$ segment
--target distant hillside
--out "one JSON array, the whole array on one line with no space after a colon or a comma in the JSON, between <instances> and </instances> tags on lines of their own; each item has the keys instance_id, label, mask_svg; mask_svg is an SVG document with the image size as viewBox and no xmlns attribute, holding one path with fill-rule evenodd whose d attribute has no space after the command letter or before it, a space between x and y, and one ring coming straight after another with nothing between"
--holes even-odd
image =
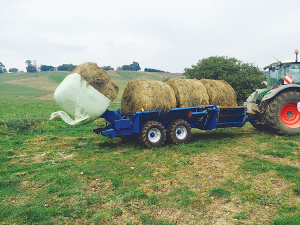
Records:
<instances>
[{"instance_id":1,"label":"distant hillside","mask_svg":"<svg viewBox=\"0 0 300 225\"><path fill-rule=\"evenodd\" d=\"M122 77L127 80L134 80L143 78L157 80L161 81L165 78L167 77L170 78L174 78L174 76L175 76L179 78L183 77L183 74L181 73L169 73L151 72L145 72L127 71L115 71L116 73Z\"/></svg>"},{"instance_id":2,"label":"distant hillside","mask_svg":"<svg viewBox=\"0 0 300 225\"><path fill-rule=\"evenodd\" d=\"M41 94L39 96L40 99L53 99L53 93L57 87L69 73L61 71L48 71L46 72L28 73L24 73L20 74L16 73L5 74L0 76L0 84L6 85L4 84L14 85L20 87L25 87L30 89L39 90ZM167 78L171 79L176 77L177 78L181 78L184 76L180 73L159 73L147 72L125 71L107 71L110 76L116 83L119 87L119 94L112 104L120 104L122 95L127 83L133 80L144 78L148 79L157 80L161 81ZM22 93L25 95L27 93Z\"/></svg>"},{"instance_id":3,"label":"distant hillside","mask_svg":"<svg viewBox=\"0 0 300 225\"><path fill-rule=\"evenodd\" d=\"M156 73L168 76L177 76L175 77L179 76L177 77L183 77L183 73L166 73L156 72Z\"/></svg>"}]
</instances>

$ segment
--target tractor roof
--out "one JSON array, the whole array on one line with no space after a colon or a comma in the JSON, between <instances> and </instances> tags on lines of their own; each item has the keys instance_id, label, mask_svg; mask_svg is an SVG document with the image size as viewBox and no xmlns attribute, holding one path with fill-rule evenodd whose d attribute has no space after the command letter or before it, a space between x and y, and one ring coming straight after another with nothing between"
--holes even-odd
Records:
<instances>
[{"instance_id":1,"label":"tractor roof","mask_svg":"<svg viewBox=\"0 0 300 225\"><path fill-rule=\"evenodd\" d=\"M266 66L263 68L264 70L269 69L274 67L279 66L283 64L292 63L300 63L298 60L297 62L294 60L283 60L285 61L280 61L273 63L268 66Z\"/></svg>"},{"instance_id":2,"label":"tractor roof","mask_svg":"<svg viewBox=\"0 0 300 225\"><path fill-rule=\"evenodd\" d=\"M286 61L281 61L282 64L287 63L295 63L297 61L293 60L284 60Z\"/></svg>"}]
</instances>

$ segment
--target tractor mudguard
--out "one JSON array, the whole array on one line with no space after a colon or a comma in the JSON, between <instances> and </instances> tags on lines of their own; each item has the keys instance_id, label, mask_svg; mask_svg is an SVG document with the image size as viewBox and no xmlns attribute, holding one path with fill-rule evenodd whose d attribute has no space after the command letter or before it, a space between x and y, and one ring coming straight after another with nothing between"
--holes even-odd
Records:
<instances>
[{"instance_id":1,"label":"tractor mudguard","mask_svg":"<svg viewBox=\"0 0 300 225\"><path fill-rule=\"evenodd\" d=\"M277 94L287 89L291 89L289 88L295 89L300 91L300 85L298 84L286 84L288 85L283 85L278 87L278 88L270 90L262 99L262 101L270 100L271 99L276 96L277 96ZM299 100L300 102L300 99Z\"/></svg>"}]
</instances>

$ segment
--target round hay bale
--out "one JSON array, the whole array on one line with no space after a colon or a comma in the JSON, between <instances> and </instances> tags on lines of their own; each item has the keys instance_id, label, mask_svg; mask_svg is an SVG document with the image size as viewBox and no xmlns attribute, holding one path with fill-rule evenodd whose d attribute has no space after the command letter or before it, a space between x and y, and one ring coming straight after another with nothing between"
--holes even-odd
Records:
<instances>
[{"instance_id":1,"label":"round hay bale","mask_svg":"<svg viewBox=\"0 0 300 225\"><path fill-rule=\"evenodd\" d=\"M139 80L134 80L128 83L124 90L122 97L121 104L121 109L122 113L128 114L132 114L143 109L146 111L157 110L163 110L167 112L172 108L176 108L176 101L174 92L171 87L167 84L163 82L153 80L143 79L137 79Z\"/></svg>"},{"instance_id":2,"label":"round hay bale","mask_svg":"<svg viewBox=\"0 0 300 225\"><path fill-rule=\"evenodd\" d=\"M237 106L237 98L236 94L234 90L229 84L222 80L201 79L200 82L206 87L208 95L209 95L209 104L221 106Z\"/></svg>"},{"instance_id":3,"label":"round hay bale","mask_svg":"<svg viewBox=\"0 0 300 225\"><path fill-rule=\"evenodd\" d=\"M115 83L109 76L106 71L97 66L98 65L96 63L88 62L81 64L74 69L71 73L77 73L81 75L81 78L85 80L93 87L112 101L116 98L119 90L119 88Z\"/></svg>"},{"instance_id":4,"label":"round hay bale","mask_svg":"<svg viewBox=\"0 0 300 225\"><path fill-rule=\"evenodd\" d=\"M199 80L193 79L180 79L176 78L174 79L168 80L166 83L170 85L170 86L173 90L175 94L177 105L178 108L183 107L197 106L204 105L208 105L209 103L209 97L207 93L207 91L205 87Z\"/></svg>"}]
</instances>

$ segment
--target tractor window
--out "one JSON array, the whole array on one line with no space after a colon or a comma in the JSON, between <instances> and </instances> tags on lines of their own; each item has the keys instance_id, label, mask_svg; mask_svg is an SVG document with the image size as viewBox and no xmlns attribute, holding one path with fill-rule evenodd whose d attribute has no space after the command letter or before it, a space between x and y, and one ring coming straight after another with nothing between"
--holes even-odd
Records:
<instances>
[{"instance_id":1,"label":"tractor window","mask_svg":"<svg viewBox=\"0 0 300 225\"><path fill-rule=\"evenodd\" d=\"M291 64L287 67L285 69L285 76L292 76L293 83L294 82L299 81L300 79L300 64L298 64L294 63L296 64Z\"/></svg>"},{"instance_id":2,"label":"tractor window","mask_svg":"<svg viewBox=\"0 0 300 225\"><path fill-rule=\"evenodd\" d=\"M277 67L270 69L269 74L270 72L270 76L269 76L267 84L269 89L271 89L275 86L279 86L281 85L283 80L281 72L282 71L280 66L277 66Z\"/></svg>"}]
</instances>

